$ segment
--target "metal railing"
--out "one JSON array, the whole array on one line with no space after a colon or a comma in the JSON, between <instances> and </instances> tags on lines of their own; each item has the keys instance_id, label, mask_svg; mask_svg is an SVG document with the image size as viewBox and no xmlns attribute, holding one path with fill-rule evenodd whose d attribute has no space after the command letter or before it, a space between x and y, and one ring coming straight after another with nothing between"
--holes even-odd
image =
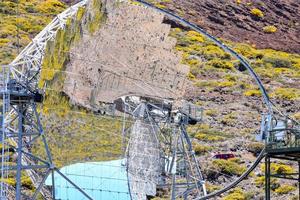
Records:
<instances>
[{"instance_id":1,"label":"metal railing","mask_svg":"<svg viewBox=\"0 0 300 200\"><path fill-rule=\"evenodd\" d=\"M274 116L272 119L271 117L271 123L269 123L269 124L266 141L266 146L267 150L286 149L291 148L295 148L300 147L300 126L294 121L287 118L280 118L276 119Z\"/></svg>"}]
</instances>

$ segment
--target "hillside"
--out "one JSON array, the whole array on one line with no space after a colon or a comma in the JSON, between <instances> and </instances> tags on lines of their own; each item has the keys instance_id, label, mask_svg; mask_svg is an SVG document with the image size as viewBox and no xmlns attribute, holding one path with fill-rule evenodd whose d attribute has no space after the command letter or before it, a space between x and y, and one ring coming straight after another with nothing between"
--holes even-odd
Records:
<instances>
[{"instance_id":1,"label":"hillside","mask_svg":"<svg viewBox=\"0 0 300 200\"><path fill-rule=\"evenodd\" d=\"M217 37L240 43L245 43L258 48L269 48L294 53L300 53L300 44L299 40L300 30L299 22L300 16L300 6L298 0L268 0L264 1L254 0L229 0L231 1L221 0L214 1L206 0L202 1L182 0L152 0L149 2L154 2L162 8L166 8L188 20L195 23L204 28Z\"/></svg>"},{"instance_id":2,"label":"hillside","mask_svg":"<svg viewBox=\"0 0 300 200\"><path fill-rule=\"evenodd\" d=\"M122 156L122 145L120 133L122 126L120 118L113 118L95 114L102 104L94 105L91 92L72 93L69 87L75 86L74 82L82 82L89 90L96 85L97 80L95 76L97 64L81 65L74 54L78 53L89 59L100 59L111 67L116 63L101 54L101 48L93 50L94 54L89 52L98 41L97 34L109 39L122 38L113 32L117 29L120 34L127 33L124 41L114 43L109 52L113 56L119 44L128 49L137 49L145 55L145 61L149 57L162 60L166 57L175 63L178 58L170 55L157 53L146 48L140 49L137 43L132 43L131 36L144 39L146 33L140 32L136 29L126 32L124 27L130 27L130 22L126 23L120 19L121 27L111 28L111 23L107 23L107 17L103 7L91 6L88 10L82 9L75 18L69 21L65 29L60 31L54 40L48 43L44 60L40 85L47 83L45 103L40 107L43 115L43 121L52 152L55 153L54 160L58 166L81 161L94 161L115 159ZM204 123L188 129L193 140L194 148L208 181L208 190L212 191L230 182L244 171L255 158L255 154L262 148L262 144L255 142L254 135L259 129L261 112L265 111L260 92L247 73L236 60L201 35L166 19L163 24L166 38L173 38L175 42L157 44L171 49L181 55L181 64L191 67L188 76L189 84L185 91L185 98L205 108ZM275 10L273 1L264 1L264 5L256 1L251 2L233 1L224 6L224 1L203 1L195 3L195 1L166 0L153 3L160 7L172 10L206 28L248 59L263 81L274 102L295 118L300 119L300 68L299 41L299 26L295 25L288 29L288 20L297 23L299 17L298 5L291 1L278 2ZM1 18L0 27L0 63L9 63L17 53L17 35L21 36L19 46L23 47L49 22L54 15L62 11L67 5L58 1L48 0L41 3L37 1L20 1L19 12L24 16L16 22L16 4L10 0L2 2ZM256 172L225 199L263 199L263 167L259 167ZM289 198L297 198L294 183L274 179L274 189L276 199ZM141 65L137 53L127 54L123 53L122 62L135 66ZM216 160L211 157L218 152L233 152L238 158L228 161ZM274 165L274 170L295 171L288 164L278 163ZM276 25L277 29L274 33L267 33L262 30L267 25ZM253 16L251 11L254 7L263 11L263 17ZM64 72L70 69L81 76L79 78L69 76ZM148 31L155 34L157 26L147 26L152 28ZM123 6L129 17L132 10ZM281 22L277 15L287 16ZM285 195L286 186L291 190ZM40 148L35 148L34 152L40 152ZM86 18L91 12L93 17ZM100 2L95 0L93 6ZM139 42L150 42L142 39ZM94 41L91 45L87 41ZM285 50L289 53L277 50ZM248 185L251 184L251 192ZM138 20L135 25L139 25Z\"/></svg>"},{"instance_id":3,"label":"hillside","mask_svg":"<svg viewBox=\"0 0 300 200\"><path fill-rule=\"evenodd\" d=\"M52 20L55 15L61 12L66 8L65 4L59 1L54 0L42 1L35 0L25 1L19 1L19 4L15 1L10 1L6 0L0 2L0 64L7 64L13 60L13 59L31 40L37 34Z\"/></svg>"}]
</instances>

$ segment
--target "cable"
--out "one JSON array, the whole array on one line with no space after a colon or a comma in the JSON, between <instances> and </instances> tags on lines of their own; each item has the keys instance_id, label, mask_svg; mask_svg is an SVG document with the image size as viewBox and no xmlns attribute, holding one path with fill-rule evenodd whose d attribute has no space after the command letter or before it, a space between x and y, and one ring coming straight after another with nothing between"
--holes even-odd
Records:
<instances>
[{"instance_id":1,"label":"cable","mask_svg":"<svg viewBox=\"0 0 300 200\"><path fill-rule=\"evenodd\" d=\"M252 166L248 168L246 172L245 172L237 179L230 184L223 188L207 195L208 196L200 197L194 200L205 200L214 197L218 196L223 193L233 188L237 185L249 175L256 167L265 156L265 148L264 148L259 155L255 161L252 165Z\"/></svg>"}]
</instances>

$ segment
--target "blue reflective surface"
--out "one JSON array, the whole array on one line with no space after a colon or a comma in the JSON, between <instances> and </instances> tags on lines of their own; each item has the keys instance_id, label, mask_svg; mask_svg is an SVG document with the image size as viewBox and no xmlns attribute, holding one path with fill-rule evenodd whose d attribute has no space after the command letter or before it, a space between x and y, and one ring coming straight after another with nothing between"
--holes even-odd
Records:
<instances>
[{"instance_id":1,"label":"blue reflective surface","mask_svg":"<svg viewBox=\"0 0 300 200\"><path fill-rule=\"evenodd\" d=\"M79 163L63 167L60 171L81 188L95 200L130 200L130 196L129 192L127 174L126 169L124 165L124 160L113 160L115 161L95 162ZM54 176L55 184L55 191L57 200L83 200L88 198L83 195L68 182L58 174L56 172ZM52 185L52 178L50 174L46 181L46 185Z\"/></svg>"}]
</instances>

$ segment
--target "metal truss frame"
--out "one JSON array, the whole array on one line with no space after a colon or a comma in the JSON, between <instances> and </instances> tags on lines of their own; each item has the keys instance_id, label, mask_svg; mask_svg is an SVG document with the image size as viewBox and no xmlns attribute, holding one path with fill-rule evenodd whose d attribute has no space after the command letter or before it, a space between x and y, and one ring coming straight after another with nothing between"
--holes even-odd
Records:
<instances>
[{"instance_id":1,"label":"metal truss frame","mask_svg":"<svg viewBox=\"0 0 300 200\"><path fill-rule=\"evenodd\" d=\"M25 95L32 91L36 91L38 87L38 83L46 46L48 41L54 39L58 30L65 27L67 19L75 15L80 7L86 6L88 0L84 0L67 9L63 12L55 17L32 41L12 62L9 66L3 66L3 72L1 78L1 93L3 102L2 121L2 135L1 140L4 145L9 145L17 154L17 166L5 166L5 153L7 152L2 151L1 173L2 177L10 170L17 170L16 181L16 200L21 199L21 171L26 171L36 188L35 192L32 199L36 198L40 191L45 198L55 198L54 182L52 192L43 187L45 181L48 175L52 173L52 180L54 181L54 171L60 175L81 192L87 199L93 199L57 169L52 162L52 157L45 138L44 133L34 101L20 101L17 103L10 102L10 95L14 92L7 89L8 80L14 80L23 85L27 90ZM46 151L47 159L45 160L31 154L29 148L32 143L39 139L41 138ZM1 180L1 199L7 197L7 185ZM42 179L36 170L42 168L47 169ZM25 94L13 94L16 96Z\"/></svg>"},{"instance_id":2,"label":"metal truss frame","mask_svg":"<svg viewBox=\"0 0 300 200\"><path fill-rule=\"evenodd\" d=\"M64 28L68 19L76 14L79 8L86 6L88 0L84 0L70 7L60 14L55 17L32 41L29 45L27 45L15 59L10 64L12 71L11 71L14 78L19 82L28 85L32 88L36 89L38 84L41 67L45 52L46 45L48 41L54 39L58 30Z\"/></svg>"},{"instance_id":3,"label":"metal truss frame","mask_svg":"<svg viewBox=\"0 0 300 200\"><path fill-rule=\"evenodd\" d=\"M265 157L265 198L266 200L270 200L271 198L271 179L272 177L282 179L290 180L292 181L296 181L298 184L298 193L300 196L300 164L299 157L295 159L292 159L292 160L285 156L279 157L275 155L267 153ZM273 158L283 160L287 160L296 162L298 165L298 172L292 173L282 173L280 174L272 173L271 169L271 165L272 161L270 160Z\"/></svg>"},{"instance_id":4,"label":"metal truss frame","mask_svg":"<svg viewBox=\"0 0 300 200\"><path fill-rule=\"evenodd\" d=\"M41 32L36 36L33 40L17 57L11 64L11 69L12 77L19 82L25 85L30 89L37 89L43 57L44 57L45 49L47 41L54 39L56 34L57 30L64 27L68 18L75 15L79 7L85 6L89 0L83 0L60 14ZM142 0L135 0L145 6L150 7L164 14L170 18L182 24L187 26L196 31L203 34L210 39L216 44L235 57L247 68L250 74L256 81L262 92L265 103L268 109L269 119L265 127L266 133L268 133L273 115L273 106L265 89L261 81L252 68L246 59L241 56L201 28L193 24L188 22L182 18L159 8L155 8L150 4ZM2 121L2 141L4 141L5 137L10 137L14 144L20 145L24 136L27 137L31 137L31 135L25 135L28 133L23 133L20 128L22 125L23 126L21 122L24 117L21 111L23 107L18 107L10 108L9 97L8 93L2 91L3 101L4 101L3 112L5 116ZM19 119L20 127L16 129L8 125L12 124ZM24 148L27 151L19 151L22 145L16 148L20 155L28 153L26 145ZM31 132L39 136L43 135L40 128L37 132ZM28 110L33 111L37 108L35 106ZM21 160L26 164L30 161ZM27 142L31 143L34 142L29 139ZM5 186L1 182L1 189ZM31 170L32 174L35 171ZM12 135L5 135L8 133ZM267 140L269 139L267 134ZM31 119L26 121L31 121ZM36 137L34 136L32 140ZM16 137L19 139L14 139ZM35 115L30 116L34 117Z\"/></svg>"},{"instance_id":5,"label":"metal truss frame","mask_svg":"<svg viewBox=\"0 0 300 200\"><path fill-rule=\"evenodd\" d=\"M11 73L11 68L8 66L3 68L3 72L1 77L0 92L2 96L1 98L3 102L3 109L1 117L3 119L1 128L2 134L1 140L3 150L6 146L17 154L17 160L15 165L6 165L7 160L2 159L7 156L7 152L2 151L1 170L1 175L2 177L10 171L16 171L16 200L21 200L23 195L21 193L22 188L21 179L21 172L25 170L36 188L33 196L29 198L35 200L40 192L46 199L55 199L55 194L54 171L61 176L75 188L79 190L87 199L92 200L90 196L67 177L59 171L52 161L52 156L45 137L44 132L37 109L37 104L32 97L31 99L27 88L12 87L10 78L14 78ZM38 140L40 139L46 154L45 158L32 154L30 150L32 144ZM1 199L6 199L8 192L8 188L1 179ZM52 191L49 191L48 188L43 187L46 180L51 173L52 177ZM10 119L7 122L6 119Z\"/></svg>"},{"instance_id":6,"label":"metal truss frame","mask_svg":"<svg viewBox=\"0 0 300 200\"><path fill-rule=\"evenodd\" d=\"M181 197L187 199L194 192L196 192L198 196L203 196L207 195L206 191L205 182L198 162L193 151L192 144L186 130L186 127L189 122L189 115L185 109L171 114L171 107L165 106L167 104L161 103L161 105L150 102L152 101L143 100L139 103L130 101L130 97L128 97L129 101L124 101L124 112L128 113L138 120L142 120L152 126L158 132L154 133L157 141L158 141L160 150L162 151L167 150L169 153L163 155L166 164L164 174L166 174L166 178L172 182L157 185L163 188L167 187L171 188L171 199L174 200ZM171 134L170 132L169 138L160 130L164 124L173 130ZM183 162L183 173L178 172L178 163ZM177 182L177 178L183 179L187 180L184 182ZM191 108L190 104L182 106L188 106ZM149 110L149 107L153 109L155 110ZM202 118L202 109L200 115ZM177 121L173 119L177 117ZM197 118L201 121L203 119ZM131 149L128 146L127 149Z\"/></svg>"}]
</instances>

